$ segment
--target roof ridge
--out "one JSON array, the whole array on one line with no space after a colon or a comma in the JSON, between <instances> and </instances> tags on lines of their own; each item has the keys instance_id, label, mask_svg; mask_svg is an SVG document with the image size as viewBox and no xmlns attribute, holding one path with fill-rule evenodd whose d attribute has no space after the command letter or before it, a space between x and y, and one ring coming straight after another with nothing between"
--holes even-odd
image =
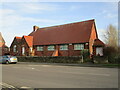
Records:
<instances>
[{"instance_id":1,"label":"roof ridge","mask_svg":"<svg viewBox=\"0 0 120 90\"><path fill-rule=\"evenodd\" d=\"M91 21L95 21L95 19L89 19L91 20L86 20L78 22L74 22L65 24L52 26L44 27L37 29L40 30L38 29L43 29L53 27L57 27L67 25L79 23L87 22Z\"/></svg>"}]
</instances>

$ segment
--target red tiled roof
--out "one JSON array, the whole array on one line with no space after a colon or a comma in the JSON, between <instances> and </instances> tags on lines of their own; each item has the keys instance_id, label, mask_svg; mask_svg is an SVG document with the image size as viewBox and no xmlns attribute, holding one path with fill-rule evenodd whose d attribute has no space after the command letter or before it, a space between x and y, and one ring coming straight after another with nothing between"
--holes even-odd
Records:
<instances>
[{"instance_id":1,"label":"red tiled roof","mask_svg":"<svg viewBox=\"0 0 120 90\"><path fill-rule=\"evenodd\" d=\"M36 31L29 34L29 36L33 36L34 37L33 40L33 44L36 45L43 45L58 44L73 43L80 43L89 42L91 31L92 27L94 23L94 19L92 20L91 20L79 22L67 24L56 26L41 28L40 28Z\"/></svg>"},{"instance_id":2,"label":"red tiled roof","mask_svg":"<svg viewBox=\"0 0 120 90\"><path fill-rule=\"evenodd\" d=\"M23 37L26 41L29 47L32 47L33 45L33 36L23 36Z\"/></svg>"},{"instance_id":3,"label":"red tiled roof","mask_svg":"<svg viewBox=\"0 0 120 90\"><path fill-rule=\"evenodd\" d=\"M95 39L94 42L93 46L105 46L105 45L101 40L97 39Z\"/></svg>"},{"instance_id":4,"label":"red tiled roof","mask_svg":"<svg viewBox=\"0 0 120 90\"><path fill-rule=\"evenodd\" d=\"M21 39L23 37L16 37L18 36L14 37L17 39Z\"/></svg>"}]
</instances>

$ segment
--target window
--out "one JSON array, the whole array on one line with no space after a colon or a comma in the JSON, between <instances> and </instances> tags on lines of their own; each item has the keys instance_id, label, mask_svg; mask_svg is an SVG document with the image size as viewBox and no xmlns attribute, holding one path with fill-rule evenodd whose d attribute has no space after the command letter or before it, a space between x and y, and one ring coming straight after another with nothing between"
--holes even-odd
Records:
<instances>
[{"instance_id":1,"label":"window","mask_svg":"<svg viewBox=\"0 0 120 90\"><path fill-rule=\"evenodd\" d=\"M13 52L16 52L17 50L17 46L15 44L13 47Z\"/></svg>"},{"instance_id":2,"label":"window","mask_svg":"<svg viewBox=\"0 0 120 90\"><path fill-rule=\"evenodd\" d=\"M43 46L37 46L37 51L43 51Z\"/></svg>"},{"instance_id":3,"label":"window","mask_svg":"<svg viewBox=\"0 0 120 90\"><path fill-rule=\"evenodd\" d=\"M84 44L74 44L74 50L83 50L84 48Z\"/></svg>"},{"instance_id":4,"label":"window","mask_svg":"<svg viewBox=\"0 0 120 90\"><path fill-rule=\"evenodd\" d=\"M25 55L25 47L23 45L22 50L22 55Z\"/></svg>"},{"instance_id":5,"label":"window","mask_svg":"<svg viewBox=\"0 0 120 90\"><path fill-rule=\"evenodd\" d=\"M60 45L60 50L68 50L68 45Z\"/></svg>"},{"instance_id":6,"label":"window","mask_svg":"<svg viewBox=\"0 0 120 90\"><path fill-rule=\"evenodd\" d=\"M33 47L30 47L30 51L31 53L33 49L31 48Z\"/></svg>"},{"instance_id":7,"label":"window","mask_svg":"<svg viewBox=\"0 0 120 90\"><path fill-rule=\"evenodd\" d=\"M50 45L49 47L48 45L48 51L53 51L55 49L54 45Z\"/></svg>"},{"instance_id":8,"label":"window","mask_svg":"<svg viewBox=\"0 0 120 90\"><path fill-rule=\"evenodd\" d=\"M104 56L103 55L103 48L101 47L96 47L96 55Z\"/></svg>"}]
</instances>

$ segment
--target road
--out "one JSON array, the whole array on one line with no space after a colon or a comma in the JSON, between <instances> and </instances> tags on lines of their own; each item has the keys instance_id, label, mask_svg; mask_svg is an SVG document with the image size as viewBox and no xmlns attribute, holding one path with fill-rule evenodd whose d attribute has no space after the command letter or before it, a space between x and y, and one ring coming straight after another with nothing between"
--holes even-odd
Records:
<instances>
[{"instance_id":1,"label":"road","mask_svg":"<svg viewBox=\"0 0 120 90\"><path fill-rule=\"evenodd\" d=\"M108 68L90 67L70 66L51 65L38 64L26 63L28 64L17 63L19 64L16 64L2 65L2 82L8 85L10 85L19 88L118 88L118 69L116 68Z\"/></svg>"}]
</instances>

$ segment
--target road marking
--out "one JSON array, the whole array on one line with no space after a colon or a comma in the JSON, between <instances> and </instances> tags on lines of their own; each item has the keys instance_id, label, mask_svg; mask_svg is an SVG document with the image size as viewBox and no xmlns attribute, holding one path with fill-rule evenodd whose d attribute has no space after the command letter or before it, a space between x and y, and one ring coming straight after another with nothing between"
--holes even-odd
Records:
<instances>
[{"instance_id":1,"label":"road marking","mask_svg":"<svg viewBox=\"0 0 120 90\"><path fill-rule=\"evenodd\" d=\"M39 65L27 65L30 66L41 66Z\"/></svg>"},{"instance_id":2,"label":"road marking","mask_svg":"<svg viewBox=\"0 0 120 90\"><path fill-rule=\"evenodd\" d=\"M15 88L15 87L9 84L5 83L1 82L3 83L0 83L0 85L6 88Z\"/></svg>"},{"instance_id":3,"label":"road marking","mask_svg":"<svg viewBox=\"0 0 120 90\"><path fill-rule=\"evenodd\" d=\"M31 68L34 69L36 68Z\"/></svg>"},{"instance_id":4,"label":"road marking","mask_svg":"<svg viewBox=\"0 0 120 90\"><path fill-rule=\"evenodd\" d=\"M32 87L21 86L23 87L19 87L25 89L30 88Z\"/></svg>"},{"instance_id":5,"label":"road marking","mask_svg":"<svg viewBox=\"0 0 120 90\"><path fill-rule=\"evenodd\" d=\"M47 67L52 66L50 65L42 65L40 66Z\"/></svg>"}]
</instances>

